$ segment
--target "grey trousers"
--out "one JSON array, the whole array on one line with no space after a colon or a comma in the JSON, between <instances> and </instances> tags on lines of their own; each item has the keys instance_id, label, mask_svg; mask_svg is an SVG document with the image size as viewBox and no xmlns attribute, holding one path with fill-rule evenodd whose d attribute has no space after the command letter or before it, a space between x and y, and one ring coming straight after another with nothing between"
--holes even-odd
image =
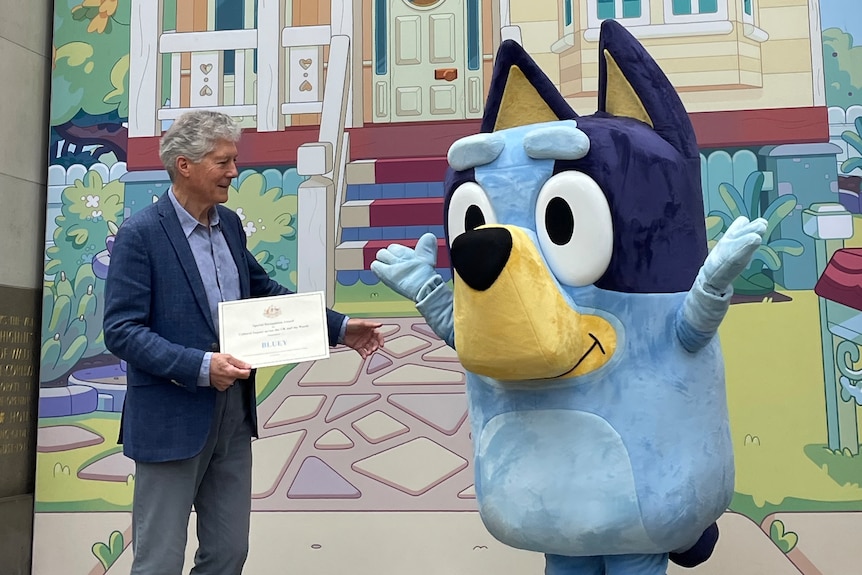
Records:
<instances>
[{"instance_id":1,"label":"grey trousers","mask_svg":"<svg viewBox=\"0 0 862 575\"><path fill-rule=\"evenodd\" d=\"M202 452L191 459L161 463L136 463L133 509L133 544L134 558L131 575L180 575L183 567L190 514L193 504L197 515L197 535L199 543L191 575L240 575L248 553L251 498L251 420L247 413L240 381L226 391L218 394L212 429Z\"/></svg>"}]
</instances>

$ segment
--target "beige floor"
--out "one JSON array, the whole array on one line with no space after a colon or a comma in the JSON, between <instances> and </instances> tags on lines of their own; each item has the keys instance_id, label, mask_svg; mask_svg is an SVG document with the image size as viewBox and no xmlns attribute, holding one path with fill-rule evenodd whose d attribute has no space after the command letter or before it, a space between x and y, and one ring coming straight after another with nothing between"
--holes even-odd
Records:
<instances>
[{"instance_id":1,"label":"beige floor","mask_svg":"<svg viewBox=\"0 0 862 575\"><path fill-rule=\"evenodd\" d=\"M252 516L252 544L245 575L330 575L349 572L359 575L541 575L544 569L541 555L511 549L498 543L485 530L475 512L255 512ZM862 532L862 513L835 513L831 514L783 514L778 517L800 537L794 557L806 559L807 568L801 572L752 521L739 515L727 514L720 521L722 536L714 556L709 562L693 570L671 566L667 575L847 575L859 572L858 533ZM37 514L36 522L38 537L35 549L33 575L100 575L98 564L89 552L93 541L105 539L112 529L127 530L129 517L127 513L93 514L58 514ZM128 547L106 575L128 575L132 557ZM191 526L186 571L190 568L194 549L194 530Z\"/></svg>"}]
</instances>

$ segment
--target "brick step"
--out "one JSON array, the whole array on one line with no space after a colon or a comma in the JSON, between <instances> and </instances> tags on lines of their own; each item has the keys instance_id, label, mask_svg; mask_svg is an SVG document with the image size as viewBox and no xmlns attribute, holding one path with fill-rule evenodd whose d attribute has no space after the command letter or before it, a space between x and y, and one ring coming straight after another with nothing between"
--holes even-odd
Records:
<instances>
[{"instance_id":1,"label":"brick step","mask_svg":"<svg viewBox=\"0 0 862 575\"><path fill-rule=\"evenodd\" d=\"M444 193L443 182L412 182L408 183L366 184L347 184L346 201L364 200L418 198L437 197L443 198Z\"/></svg>"},{"instance_id":2,"label":"brick step","mask_svg":"<svg viewBox=\"0 0 862 575\"><path fill-rule=\"evenodd\" d=\"M344 241L335 248L335 270L369 270L371 263L375 260L377 252L392 243L390 240L370 240L366 241ZM450 266L448 250L444 238L438 238L437 267L445 269ZM399 240L397 243L410 247L415 247L418 238Z\"/></svg>"},{"instance_id":3,"label":"brick step","mask_svg":"<svg viewBox=\"0 0 862 575\"><path fill-rule=\"evenodd\" d=\"M446 156L432 156L430 157L393 158L371 160L358 160L351 162L347 165L347 184L370 184L440 182L444 180L448 164Z\"/></svg>"},{"instance_id":4,"label":"brick step","mask_svg":"<svg viewBox=\"0 0 862 575\"><path fill-rule=\"evenodd\" d=\"M430 226L443 225L443 197L427 197L420 198L383 199L367 200L354 200L345 202L341 209L341 227L374 227L397 226Z\"/></svg>"}]
</instances>

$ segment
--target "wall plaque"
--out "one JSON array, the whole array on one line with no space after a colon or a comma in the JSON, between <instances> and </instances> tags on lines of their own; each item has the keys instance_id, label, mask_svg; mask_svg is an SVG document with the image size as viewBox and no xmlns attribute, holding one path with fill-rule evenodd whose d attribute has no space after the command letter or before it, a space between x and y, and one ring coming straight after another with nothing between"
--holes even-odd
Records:
<instances>
[{"instance_id":1,"label":"wall plaque","mask_svg":"<svg viewBox=\"0 0 862 575\"><path fill-rule=\"evenodd\" d=\"M38 381L40 328L38 324L40 295L37 290L0 286L0 498L34 492L36 436L38 399Z\"/></svg>"}]
</instances>

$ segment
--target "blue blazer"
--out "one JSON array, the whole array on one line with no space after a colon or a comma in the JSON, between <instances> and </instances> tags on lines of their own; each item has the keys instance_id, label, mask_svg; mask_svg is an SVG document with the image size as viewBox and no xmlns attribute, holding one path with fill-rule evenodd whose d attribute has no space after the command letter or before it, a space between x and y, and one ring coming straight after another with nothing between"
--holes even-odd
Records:
<instances>
[{"instance_id":1,"label":"blue blazer","mask_svg":"<svg viewBox=\"0 0 862 575\"><path fill-rule=\"evenodd\" d=\"M211 427L217 390L211 387L198 387L197 382L205 351L218 351L218 336L195 260L167 192L154 204L145 208L123 223L115 238L106 284L104 323L104 338L108 350L127 362L127 391L121 422L120 439L126 456L141 462L159 462L191 458L202 451ZM271 279L246 248L246 237L237 214L222 206L217 206L223 234L238 269L241 298L287 294L291 292ZM257 421L254 376L242 383L256 435ZM327 309L330 345L336 345L344 316Z\"/></svg>"}]
</instances>

